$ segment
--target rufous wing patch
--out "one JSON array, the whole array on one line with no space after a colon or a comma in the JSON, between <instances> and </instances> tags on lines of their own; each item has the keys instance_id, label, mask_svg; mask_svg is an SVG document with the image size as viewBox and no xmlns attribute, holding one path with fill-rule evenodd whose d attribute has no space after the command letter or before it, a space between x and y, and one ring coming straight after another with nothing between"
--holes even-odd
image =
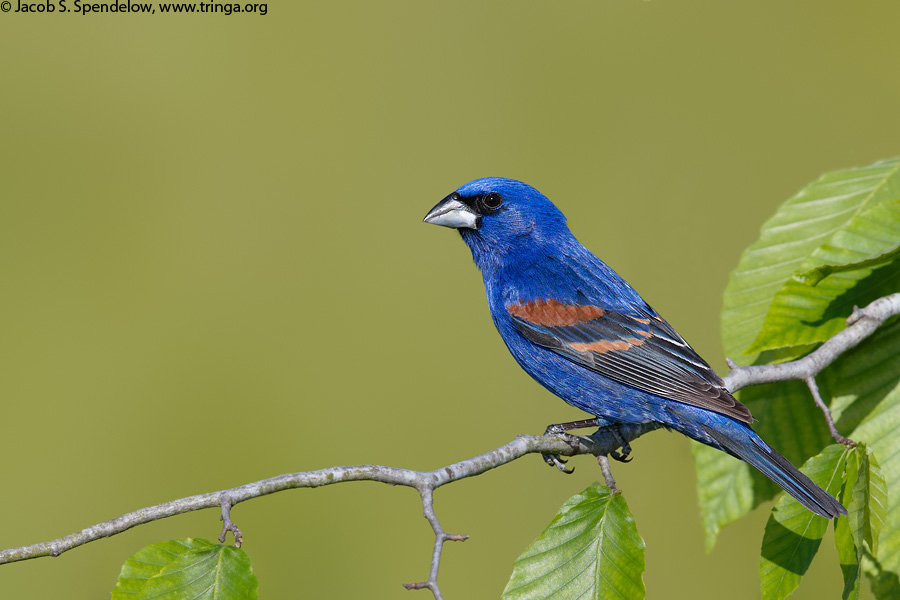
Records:
<instances>
[{"instance_id":1,"label":"rufous wing patch","mask_svg":"<svg viewBox=\"0 0 900 600\"><path fill-rule=\"evenodd\" d=\"M507 306L507 310L510 314L535 325L551 327L567 326L601 317L605 314L605 310L601 308L587 305L564 304L554 300L537 299L532 301L518 303Z\"/></svg>"},{"instance_id":2,"label":"rufous wing patch","mask_svg":"<svg viewBox=\"0 0 900 600\"><path fill-rule=\"evenodd\" d=\"M623 338L625 339L612 341L608 340L601 340L589 343L573 343L568 346L580 352L586 352L590 351L602 354L613 351L627 350L633 347L642 345L645 341L644 339L632 338Z\"/></svg>"}]
</instances>

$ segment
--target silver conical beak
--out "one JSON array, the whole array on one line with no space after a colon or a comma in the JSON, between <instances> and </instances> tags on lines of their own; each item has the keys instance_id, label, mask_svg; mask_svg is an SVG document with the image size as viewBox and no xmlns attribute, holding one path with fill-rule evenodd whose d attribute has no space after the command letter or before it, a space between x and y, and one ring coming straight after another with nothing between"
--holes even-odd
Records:
<instances>
[{"instance_id":1,"label":"silver conical beak","mask_svg":"<svg viewBox=\"0 0 900 600\"><path fill-rule=\"evenodd\" d=\"M470 208L451 195L446 198L433 207L424 218L423 222L457 229L464 228L477 229L477 225L478 215Z\"/></svg>"}]
</instances>

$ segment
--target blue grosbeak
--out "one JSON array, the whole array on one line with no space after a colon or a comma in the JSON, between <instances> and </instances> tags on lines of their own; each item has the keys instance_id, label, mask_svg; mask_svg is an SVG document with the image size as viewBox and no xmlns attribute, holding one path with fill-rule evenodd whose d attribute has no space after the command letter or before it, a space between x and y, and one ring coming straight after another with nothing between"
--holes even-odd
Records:
<instances>
[{"instance_id":1,"label":"blue grosbeak","mask_svg":"<svg viewBox=\"0 0 900 600\"><path fill-rule=\"evenodd\" d=\"M514 358L527 373L556 395L596 418L567 425L605 427L626 424L654 423L680 433L750 463L813 512L830 519L846 513L846 509L768 445L748 426L754 421L749 410L732 396L717 373L614 271L578 242L569 230L564 215L541 193L524 183L504 178L484 178L467 183L438 203L423 221L458 229L482 273L492 320Z\"/></svg>"}]
</instances>

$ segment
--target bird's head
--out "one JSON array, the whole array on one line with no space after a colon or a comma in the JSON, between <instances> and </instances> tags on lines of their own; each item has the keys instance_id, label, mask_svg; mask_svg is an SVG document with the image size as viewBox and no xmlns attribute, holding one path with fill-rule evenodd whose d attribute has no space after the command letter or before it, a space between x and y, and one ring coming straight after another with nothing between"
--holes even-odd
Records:
<instances>
[{"instance_id":1,"label":"bird's head","mask_svg":"<svg viewBox=\"0 0 900 600\"><path fill-rule=\"evenodd\" d=\"M520 258L537 250L558 244L563 240L571 237L564 216L547 198L534 188L516 180L496 177L489 177L475 180L463 185L432 208L424 218L424 222L457 229L471 250L476 263L483 270L490 265L504 262L508 256L513 255Z\"/></svg>"}]
</instances>

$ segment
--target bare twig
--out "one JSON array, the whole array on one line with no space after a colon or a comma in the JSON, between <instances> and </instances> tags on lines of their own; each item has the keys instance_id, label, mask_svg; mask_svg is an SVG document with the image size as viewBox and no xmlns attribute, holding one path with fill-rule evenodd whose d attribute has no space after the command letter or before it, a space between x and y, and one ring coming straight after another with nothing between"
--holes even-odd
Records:
<instances>
[{"instance_id":1,"label":"bare twig","mask_svg":"<svg viewBox=\"0 0 900 600\"><path fill-rule=\"evenodd\" d=\"M613 494L621 494L617 487L610 468L609 457L605 455L596 456L604 478L606 486L607 486Z\"/></svg>"},{"instance_id":2,"label":"bare twig","mask_svg":"<svg viewBox=\"0 0 900 600\"><path fill-rule=\"evenodd\" d=\"M431 525L435 535L435 539L428 581L422 582L402 584L407 590L422 589L430 589L436 600L442 600L443 596L437 583L437 578L444 541L465 541L470 536L458 534L448 534L444 531L437 518L433 508L433 486L426 484L421 487L420 491L425 517Z\"/></svg>"},{"instance_id":3,"label":"bare twig","mask_svg":"<svg viewBox=\"0 0 900 600\"><path fill-rule=\"evenodd\" d=\"M805 379L805 380L816 404L822 411L825 417L828 428L834 440L846 446L851 448L857 445L854 441L841 435L837 430L830 410L821 397L814 375Z\"/></svg>"},{"instance_id":4,"label":"bare twig","mask_svg":"<svg viewBox=\"0 0 900 600\"><path fill-rule=\"evenodd\" d=\"M221 500L221 513L220 520L223 521L223 528L218 540L224 544L228 531L231 531L234 537L236 547L241 547L243 540L243 536L241 531L231 520L230 515L232 504L231 497L227 494L223 494Z\"/></svg>"},{"instance_id":5,"label":"bare twig","mask_svg":"<svg viewBox=\"0 0 900 600\"><path fill-rule=\"evenodd\" d=\"M484 454L431 471L424 472L378 465L341 466L309 472L286 474L229 489L192 496L130 512L112 520L92 526L55 540L0 551L0 564L48 556L58 556L68 550L102 538L121 533L137 525L206 508L219 508L223 525L220 541L224 541L227 531L232 531L238 544L244 538L231 519L231 507L246 500L294 488L310 488L350 481L374 481L411 487L419 491L425 516L434 531L435 539L430 572L427 582L407 585L408 589L430 589L436 598L442 598L437 582L437 575L444 541L464 541L468 536L445 533L433 510L433 491L444 484L480 474L513 461L527 454L548 453L570 456L582 454L606 455L619 447L622 438L627 442L658 426L652 424L618 427L615 434L608 428L599 430L590 437L563 439L557 436L520 436L507 444Z\"/></svg>"}]
</instances>

